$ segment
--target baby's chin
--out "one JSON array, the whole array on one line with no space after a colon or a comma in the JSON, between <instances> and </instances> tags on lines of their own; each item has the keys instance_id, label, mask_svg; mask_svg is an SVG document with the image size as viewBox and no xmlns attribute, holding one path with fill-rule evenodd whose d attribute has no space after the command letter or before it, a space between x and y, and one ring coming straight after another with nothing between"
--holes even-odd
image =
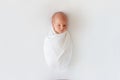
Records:
<instances>
[{"instance_id":1,"label":"baby's chin","mask_svg":"<svg viewBox=\"0 0 120 80\"><path fill-rule=\"evenodd\" d=\"M60 33L58 34L63 33L68 30L63 30L58 32Z\"/></svg>"}]
</instances>

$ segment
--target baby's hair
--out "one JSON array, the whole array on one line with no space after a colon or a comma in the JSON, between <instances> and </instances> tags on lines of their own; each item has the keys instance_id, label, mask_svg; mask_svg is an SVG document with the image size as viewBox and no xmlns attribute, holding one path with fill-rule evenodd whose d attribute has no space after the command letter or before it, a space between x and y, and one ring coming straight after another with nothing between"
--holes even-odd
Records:
<instances>
[{"instance_id":1,"label":"baby's hair","mask_svg":"<svg viewBox=\"0 0 120 80\"><path fill-rule=\"evenodd\" d=\"M65 13L61 11L57 11L59 12L55 12L52 16L52 24L54 20L54 19L57 14L61 14L62 15L67 19L67 17Z\"/></svg>"}]
</instances>

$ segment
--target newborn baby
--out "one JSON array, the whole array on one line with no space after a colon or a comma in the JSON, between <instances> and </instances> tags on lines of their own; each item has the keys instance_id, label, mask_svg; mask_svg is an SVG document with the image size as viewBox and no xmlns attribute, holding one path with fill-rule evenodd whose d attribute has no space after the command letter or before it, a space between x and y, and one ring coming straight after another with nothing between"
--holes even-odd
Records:
<instances>
[{"instance_id":1,"label":"newborn baby","mask_svg":"<svg viewBox=\"0 0 120 80\"><path fill-rule=\"evenodd\" d=\"M66 15L64 14L66 13L61 12L57 12L53 14L52 19L52 26L50 31L46 37L44 43L44 54L46 62L51 69L53 69L53 71L56 71L58 73L64 73L68 68L68 66L70 62L72 54L72 44L70 34L67 29L68 29L68 19ZM61 76L65 76L64 74Z\"/></svg>"}]
</instances>

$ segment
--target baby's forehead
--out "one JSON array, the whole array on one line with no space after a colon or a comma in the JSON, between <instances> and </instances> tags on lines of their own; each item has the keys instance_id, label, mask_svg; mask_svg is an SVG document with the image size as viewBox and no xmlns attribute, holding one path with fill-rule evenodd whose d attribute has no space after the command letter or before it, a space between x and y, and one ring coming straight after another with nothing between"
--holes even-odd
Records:
<instances>
[{"instance_id":1,"label":"baby's forehead","mask_svg":"<svg viewBox=\"0 0 120 80\"><path fill-rule=\"evenodd\" d=\"M67 17L65 13L61 12L57 12L53 14L52 19L52 20L56 18L60 18L67 19Z\"/></svg>"}]
</instances>

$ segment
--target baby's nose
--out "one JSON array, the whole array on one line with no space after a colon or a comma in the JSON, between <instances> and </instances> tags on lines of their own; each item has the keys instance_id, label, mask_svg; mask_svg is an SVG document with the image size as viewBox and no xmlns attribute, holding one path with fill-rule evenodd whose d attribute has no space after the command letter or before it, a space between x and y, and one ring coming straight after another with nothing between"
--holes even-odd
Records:
<instances>
[{"instance_id":1,"label":"baby's nose","mask_svg":"<svg viewBox=\"0 0 120 80\"><path fill-rule=\"evenodd\" d=\"M63 25L62 27L61 25L61 30L64 29Z\"/></svg>"}]
</instances>

